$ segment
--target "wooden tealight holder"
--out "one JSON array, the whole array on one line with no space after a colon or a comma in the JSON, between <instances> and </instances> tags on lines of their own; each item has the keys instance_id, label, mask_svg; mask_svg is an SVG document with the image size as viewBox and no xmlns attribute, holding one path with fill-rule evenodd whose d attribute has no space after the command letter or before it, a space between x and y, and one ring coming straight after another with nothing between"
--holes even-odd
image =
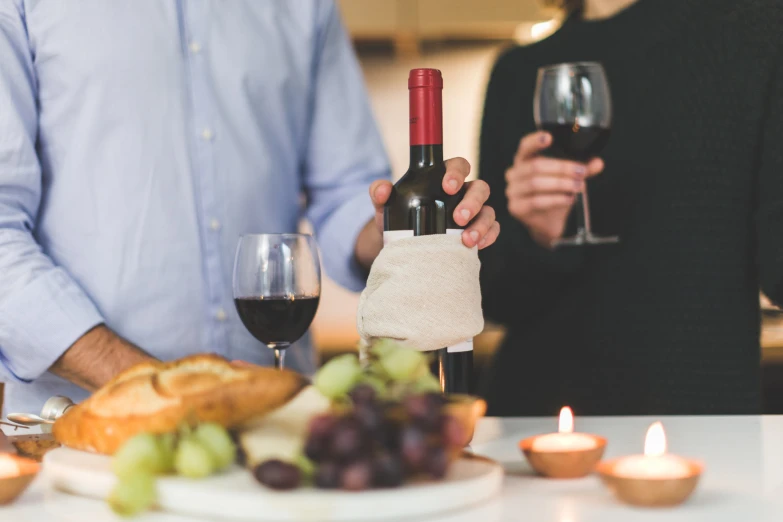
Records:
<instances>
[{"instance_id":1,"label":"wooden tealight holder","mask_svg":"<svg viewBox=\"0 0 783 522\"><path fill-rule=\"evenodd\" d=\"M0 477L0 506L10 504L26 489L36 476L40 469L40 465L36 461L14 455L6 455L15 462L19 469L19 473L12 476Z\"/></svg>"},{"instance_id":2,"label":"wooden tealight holder","mask_svg":"<svg viewBox=\"0 0 783 522\"><path fill-rule=\"evenodd\" d=\"M607 442L605 438L592 435L596 442L596 447L582 450L552 451L535 451L534 442L537 437L530 437L520 441L519 446L521 450L534 470L540 474L549 478L564 479L581 478L591 473L603 456Z\"/></svg>"},{"instance_id":3,"label":"wooden tealight holder","mask_svg":"<svg viewBox=\"0 0 783 522\"><path fill-rule=\"evenodd\" d=\"M687 460L689 472L686 476L673 478L637 478L618 476L614 471L616 465L620 458L599 463L596 470L604 483L615 495L620 500L631 505L646 507L668 507L678 505L688 499L695 489L703 470L703 466L698 462Z\"/></svg>"}]
</instances>

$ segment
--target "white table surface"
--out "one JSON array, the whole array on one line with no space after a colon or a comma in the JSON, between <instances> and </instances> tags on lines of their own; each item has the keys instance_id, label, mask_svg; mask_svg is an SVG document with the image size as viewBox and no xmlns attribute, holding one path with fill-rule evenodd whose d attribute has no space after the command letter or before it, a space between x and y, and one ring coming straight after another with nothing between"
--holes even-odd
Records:
<instances>
[{"instance_id":1,"label":"white table surface","mask_svg":"<svg viewBox=\"0 0 783 522\"><path fill-rule=\"evenodd\" d=\"M687 503L677 508L659 509L630 508L617 503L596 477L573 480L550 480L533 476L517 447L517 441L523 437L556 430L556 419L482 419L472 445L474 452L497 459L507 470L502 496L476 508L427 522L645 522L649 521L684 522L734 522L783 521L783 416L760 416L756 417L652 417L576 418L577 431L596 433L609 438L606 458L641 452L646 429L654 420L662 420L666 429L670 452L702 460L707 468L694 495ZM125 520L113 515L105 503L64 494L48 488L44 471L24 495L10 507L0 508L0 521L7 522L51 520L100 522ZM190 519L161 513L151 513L135 518L140 522L180 522Z\"/></svg>"}]
</instances>

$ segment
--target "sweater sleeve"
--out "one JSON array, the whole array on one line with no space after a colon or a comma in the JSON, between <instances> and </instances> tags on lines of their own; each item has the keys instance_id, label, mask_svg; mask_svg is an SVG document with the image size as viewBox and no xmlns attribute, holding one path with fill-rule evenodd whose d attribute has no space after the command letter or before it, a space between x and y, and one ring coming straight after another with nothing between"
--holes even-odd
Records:
<instances>
[{"instance_id":1,"label":"sweater sleeve","mask_svg":"<svg viewBox=\"0 0 783 522\"><path fill-rule=\"evenodd\" d=\"M536 130L532 116L533 86L525 84L535 76L524 69L525 64L518 61L518 50L510 50L500 57L493 69L487 89L481 128L479 174L490 186L491 193L488 203L496 212L496 218L502 229L496 244L480 252L481 270L482 302L486 319L497 323L508 325L535 314L536 310L549 307L563 292L582 266L583 252L581 248L565 248L551 250L541 246L532 239L525 225L509 215L506 191L505 172L512 164L520 139L525 135ZM522 117L521 129L515 119Z\"/></svg>"},{"instance_id":2,"label":"sweater sleeve","mask_svg":"<svg viewBox=\"0 0 783 522\"><path fill-rule=\"evenodd\" d=\"M783 148L780 144L783 140L783 52L779 51L769 92L763 132L760 168L757 179L758 206L756 216L759 274L761 289L776 305L783 305Z\"/></svg>"}]
</instances>

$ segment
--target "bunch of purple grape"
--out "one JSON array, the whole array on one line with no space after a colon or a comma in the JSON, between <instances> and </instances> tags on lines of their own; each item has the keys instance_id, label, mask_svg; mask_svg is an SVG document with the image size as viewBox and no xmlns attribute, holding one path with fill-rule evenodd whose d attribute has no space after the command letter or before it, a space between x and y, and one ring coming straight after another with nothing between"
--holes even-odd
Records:
<instances>
[{"instance_id":1,"label":"bunch of purple grape","mask_svg":"<svg viewBox=\"0 0 783 522\"><path fill-rule=\"evenodd\" d=\"M390 488L400 486L408 477L421 476L439 479L445 476L451 456L460 449L460 444L464 439L463 427L455 418L442 412L446 400L441 394L432 393L409 395L400 402L380 401L373 386L359 383L349 394L352 406L344 415L328 414L315 417L311 422L304 452L305 457L313 464L311 479L316 488L358 491L374 488ZM305 476L301 467L274 459L263 463L255 469L256 480L273 489L292 489L300 486Z\"/></svg>"}]
</instances>

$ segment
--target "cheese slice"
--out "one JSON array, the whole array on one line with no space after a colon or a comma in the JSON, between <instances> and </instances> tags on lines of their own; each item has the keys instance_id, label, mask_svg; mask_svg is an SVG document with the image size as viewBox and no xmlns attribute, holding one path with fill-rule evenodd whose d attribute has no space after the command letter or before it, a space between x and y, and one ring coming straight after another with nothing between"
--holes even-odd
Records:
<instances>
[{"instance_id":1,"label":"cheese slice","mask_svg":"<svg viewBox=\"0 0 783 522\"><path fill-rule=\"evenodd\" d=\"M242 430L239 436L239 442L246 456L247 466L253 467L269 459L278 459L286 461L294 461L301 453L306 440L308 427L311 419L315 416L329 411L331 406L330 400L324 396L313 386L307 386L292 400Z\"/></svg>"}]
</instances>

